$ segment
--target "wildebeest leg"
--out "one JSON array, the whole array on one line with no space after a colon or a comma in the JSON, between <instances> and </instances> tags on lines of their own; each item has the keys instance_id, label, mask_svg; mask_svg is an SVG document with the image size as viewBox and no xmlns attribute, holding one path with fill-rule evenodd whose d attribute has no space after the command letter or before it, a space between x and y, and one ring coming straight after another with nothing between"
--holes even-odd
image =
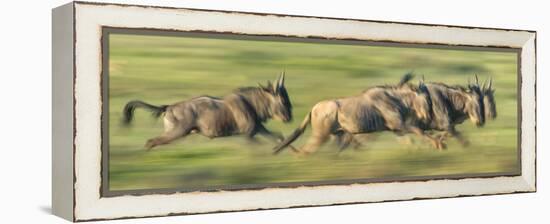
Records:
<instances>
[{"instance_id":1,"label":"wildebeest leg","mask_svg":"<svg viewBox=\"0 0 550 224\"><path fill-rule=\"evenodd\" d=\"M463 147L465 147L469 146L470 142L458 131L454 127L449 128L449 130L447 130L447 133L451 136L456 138L460 143Z\"/></svg>"},{"instance_id":2,"label":"wildebeest leg","mask_svg":"<svg viewBox=\"0 0 550 224\"><path fill-rule=\"evenodd\" d=\"M337 115L338 111L338 104L333 101L329 101L331 102L319 103L312 109L310 118L311 134L305 145L300 148L300 153L305 155L310 154L316 151L318 147L325 143L331 135L335 133L339 127Z\"/></svg>"},{"instance_id":3,"label":"wildebeest leg","mask_svg":"<svg viewBox=\"0 0 550 224\"><path fill-rule=\"evenodd\" d=\"M431 142L433 146L437 149L441 150L447 147L445 145L439 138L436 138L423 132L424 131L419 128L414 126L408 126L407 129L408 130L411 132L416 134L426 139Z\"/></svg>"},{"instance_id":4,"label":"wildebeest leg","mask_svg":"<svg viewBox=\"0 0 550 224\"><path fill-rule=\"evenodd\" d=\"M350 143L352 143L354 140L354 136L350 133L343 131L341 131L336 134L339 151L340 152L344 151L345 149L349 147Z\"/></svg>"},{"instance_id":5,"label":"wildebeest leg","mask_svg":"<svg viewBox=\"0 0 550 224\"><path fill-rule=\"evenodd\" d=\"M439 139L439 140L443 142L447 140L448 137L451 137L451 134L447 131L443 131L443 132L437 135L437 136Z\"/></svg>"},{"instance_id":6,"label":"wildebeest leg","mask_svg":"<svg viewBox=\"0 0 550 224\"><path fill-rule=\"evenodd\" d=\"M311 135L304 146L301 147L299 151L303 154L305 155L310 154L314 152L323 144L328 140L330 136L332 131L330 128L332 126L331 121L332 120L327 119L318 123L313 123L312 126L312 131Z\"/></svg>"},{"instance_id":7,"label":"wildebeest leg","mask_svg":"<svg viewBox=\"0 0 550 224\"><path fill-rule=\"evenodd\" d=\"M145 146L146 149L149 150L156 146L160 145L167 144L180 137L182 137L188 134L191 130L190 128L186 129L187 128L175 128L170 131L166 132L165 132L161 135L157 137L148 140Z\"/></svg>"},{"instance_id":8,"label":"wildebeest leg","mask_svg":"<svg viewBox=\"0 0 550 224\"><path fill-rule=\"evenodd\" d=\"M284 136L280 133L276 132L272 132L270 131L262 125L258 125L257 128L257 133L268 138L278 144L284 140ZM289 145L292 151L297 152L299 151L294 147L291 145Z\"/></svg>"},{"instance_id":9,"label":"wildebeest leg","mask_svg":"<svg viewBox=\"0 0 550 224\"><path fill-rule=\"evenodd\" d=\"M377 139L377 136L373 134L369 133L361 133L359 134L354 134L352 141L353 147L353 149L357 150L364 146L365 142L375 140Z\"/></svg>"},{"instance_id":10,"label":"wildebeest leg","mask_svg":"<svg viewBox=\"0 0 550 224\"><path fill-rule=\"evenodd\" d=\"M392 131L399 136L405 134L403 133L411 132L416 134L422 137L432 143L435 148L440 150L446 147L443 144L439 139L426 134L423 130L413 125L408 124L404 122L401 116L395 111L391 109L387 109L383 115L386 121L386 126L389 130L393 130Z\"/></svg>"},{"instance_id":11,"label":"wildebeest leg","mask_svg":"<svg viewBox=\"0 0 550 224\"><path fill-rule=\"evenodd\" d=\"M318 147L319 147L326 142L329 137L329 135L328 134L324 134L318 133L320 134L312 134L309 138L307 142L300 150L301 153L304 154L310 154L316 151Z\"/></svg>"},{"instance_id":12,"label":"wildebeest leg","mask_svg":"<svg viewBox=\"0 0 550 224\"><path fill-rule=\"evenodd\" d=\"M353 148L354 150L358 150L359 148L363 146L363 143L359 140L354 137L353 139L352 137Z\"/></svg>"},{"instance_id":13,"label":"wildebeest leg","mask_svg":"<svg viewBox=\"0 0 550 224\"><path fill-rule=\"evenodd\" d=\"M164 133L157 137L148 140L144 147L149 150L154 147L163 144L167 144L180 137L182 137L190 133L194 129L189 125L182 125L177 122L177 120L169 114L167 114L164 119L164 129L165 127Z\"/></svg>"},{"instance_id":14,"label":"wildebeest leg","mask_svg":"<svg viewBox=\"0 0 550 224\"><path fill-rule=\"evenodd\" d=\"M267 129L262 125L258 125L257 128L257 133L270 139L278 143L279 142L283 140L284 138L282 134L277 132L272 132Z\"/></svg>"},{"instance_id":15,"label":"wildebeest leg","mask_svg":"<svg viewBox=\"0 0 550 224\"><path fill-rule=\"evenodd\" d=\"M414 145L415 143L414 139L409 135L401 135L403 136L398 135L397 138L398 142L405 145Z\"/></svg>"}]
</instances>

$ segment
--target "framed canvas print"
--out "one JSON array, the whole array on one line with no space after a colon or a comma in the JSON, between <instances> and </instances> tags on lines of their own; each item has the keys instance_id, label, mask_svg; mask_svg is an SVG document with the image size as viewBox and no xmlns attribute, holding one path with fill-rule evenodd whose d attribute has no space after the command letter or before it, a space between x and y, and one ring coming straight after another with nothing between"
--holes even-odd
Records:
<instances>
[{"instance_id":1,"label":"framed canvas print","mask_svg":"<svg viewBox=\"0 0 550 224\"><path fill-rule=\"evenodd\" d=\"M390 22L130 5L73 2L53 9L53 213L72 221L81 221L301 207L530 192L536 191L535 157L536 153L536 31Z\"/></svg>"}]
</instances>

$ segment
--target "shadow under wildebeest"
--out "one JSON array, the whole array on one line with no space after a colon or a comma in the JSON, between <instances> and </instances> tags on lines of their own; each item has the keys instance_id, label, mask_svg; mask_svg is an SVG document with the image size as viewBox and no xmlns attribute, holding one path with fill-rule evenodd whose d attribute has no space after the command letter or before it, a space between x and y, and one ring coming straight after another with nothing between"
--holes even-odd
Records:
<instances>
[{"instance_id":1,"label":"shadow under wildebeest","mask_svg":"<svg viewBox=\"0 0 550 224\"><path fill-rule=\"evenodd\" d=\"M155 106L138 100L128 102L123 109L123 124L128 125L132 121L136 107L150 110L156 118L163 115L164 127L164 132L159 136L148 140L144 146L148 150L159 145L166 144L192 133L196 133L211 138L238 135L244 135L253 142L256 134L262 135L276 142L281 142L285 138L279 133L270 131L262 124L272 118L285 122L290 122L292 118L292 105L284 84L285 75L283 71L274 84L269 81L266 86L260 85L256 87L245 87L237 89L232 93L222 98L207 96L197 97L170 105Z\"/></svg>"}]
</instances>

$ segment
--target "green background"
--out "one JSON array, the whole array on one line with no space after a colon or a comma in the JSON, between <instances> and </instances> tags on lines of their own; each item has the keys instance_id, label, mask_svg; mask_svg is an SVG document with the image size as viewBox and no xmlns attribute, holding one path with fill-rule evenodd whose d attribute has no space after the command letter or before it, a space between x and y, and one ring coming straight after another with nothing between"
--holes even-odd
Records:
<instances>
[{"instance_id":1,"label":"green background","mask_svg":"<svg viewBox=\"0 0 550 224\"><path fill-rule=\"evenodd\" d=\"M498 172L517 172L517 54L512 52L497 52L314 43L158 36L111 34L109 45L109 187L111 191L174 188L178 189L236 185L378 178L465 174L478 174ZM213 139L194 134L147 152L143 146L147 140L162 133L162 119L154 120L147 111L138 110L133 125L127 128L121 126L122 107L130 100L138 99L155 105L170 104L199 95L224 96L237 87L254 86L276 78L284 68L286 72L286 86L293 104L294 121L287 124L276 121L267 122L268 129L288 135L297 127L314 104L322 100L354 95L371 86L396 83L403 74L412 70L425 77L427 82L433 81L465 85L472 74L478 74L482 80L490 76L494 78L498 116L496 120L487 122L483 128L477 128L468 121L457 127L472 143L470 147L462 148L455 139L448 140L448 150L439 152L415 136L400 138L389 132L372 134L362 147L356 150L349 149L339 154L334 142L330 142L309 157L298 157L287 151L275 156L271 152L274 143L259 136L260 144L251 144L239 136ZM309 129L292 145L301 147L309 136Z\"/></svg>"}]
</instances>

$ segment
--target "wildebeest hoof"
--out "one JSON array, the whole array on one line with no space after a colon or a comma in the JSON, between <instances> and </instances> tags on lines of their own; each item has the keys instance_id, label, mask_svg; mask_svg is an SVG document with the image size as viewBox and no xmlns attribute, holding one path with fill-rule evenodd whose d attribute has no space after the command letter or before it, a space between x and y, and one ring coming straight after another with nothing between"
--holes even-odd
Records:
<instances>
[{"instance_id":1,"label":"wildebeest hoof","mask_svg":"<svg viewBox=\"0 0 550 224\"><path fill-rule=\"evenodd\" d=\"M446 144L442 141L441 140L437 141L439 140L434 140L433 142L434 148L438 149L440 151L447 148Z\"/></svg>"},{"instance_id":2,"label":"wildebeest hoof","mask_svg":"<svg viewBox=\"0 0 550 224\"><path fill-rule=\"evenodd\" d=\"M438 134L440 135L436 136L437 139L442 142L446 140L448 136L444 134Z\"/></svg>"},{"instance_id":3,"label":"wildebeest hoof","mask_svg":"<svg viewBox=\"0 0 550 224\"><path fill-rule=\"evenodd\" d=\"M440 152L442 150L446 150L447 149L447 145L443 142L440 142Z\"/></svg>"},{"instance_id":4,"label":"wildebeest hoof","mask_svg":"<svg viewBox=\"0 0 550 224\"><path fill-rule=\"evenodd\" d=\"M151 139L150 141L149 139L145 145L145 149L148 151L149 151L156 145L154 140Z\"/></svg>"}]
</instances>

